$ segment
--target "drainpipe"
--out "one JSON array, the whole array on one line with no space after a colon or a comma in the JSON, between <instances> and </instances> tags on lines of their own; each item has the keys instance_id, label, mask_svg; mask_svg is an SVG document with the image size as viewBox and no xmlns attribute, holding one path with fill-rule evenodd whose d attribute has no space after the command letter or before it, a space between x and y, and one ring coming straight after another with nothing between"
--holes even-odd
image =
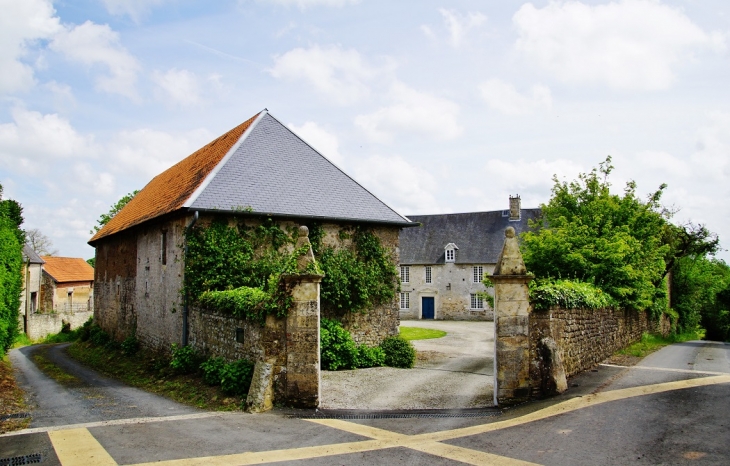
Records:
<instances>
[{"instance_id":1,"label":"drainpipe","mask_svg":"<svg viewBox=\"0 0 730 466\"><path fill-rule=\"evenodd\" d=\"M182 346L187 346L188 342L188 303L189 299L187 289L186 290L184 296L182 331ZM192 219L185 229L184 248L184 261L186 260L188 252L187 236L199 217L199 212L195 211ZM184 285L184 272L185 262L183 262L183 287Z\"/></svg>"}]
</instances>

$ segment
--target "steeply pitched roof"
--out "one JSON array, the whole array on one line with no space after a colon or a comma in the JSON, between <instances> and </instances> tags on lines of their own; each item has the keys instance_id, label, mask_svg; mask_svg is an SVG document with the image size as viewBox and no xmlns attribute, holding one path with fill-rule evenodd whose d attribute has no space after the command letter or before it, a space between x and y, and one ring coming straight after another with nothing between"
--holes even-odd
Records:
<instances>
[{"instance_id":1,"label":"steeply pitched roof","mask_svg":"<svg viewBox=\"0 0 730 466\"><path fill-rule=\"evenodd\" d=\"M76 258L49 256L41 256L45 263L43 270L51 276L58 283L72 282L93 281L94 277L94 270L83 258Z\"/></svg>"},{"instance_id":2,"label":"steeply pitched roof","mask_svg":"<svg viewBox=\"0 0 730 466\"><path fill-rule=\"evenodd\" d=\"M91 239L90 243L143 222L180 209L227 212L247 212L284 217L297 217L395 224L410 227L411 222L393 210L342 171L264 110L253 118L214 141L156 177L138 194L103 228Z\"/></svg>"},{"instance_id":3,"label":"steeply pitched roof","mask_svg":"<svg viewBox=\"0 0 730 466\"><path fill-rule=\"evenodd\" d=\"M254 121L258 114L245 122L222 135L154 178L119 212L101 229L92 237L89 243L139 224L143 222L180 209L183 205L216 167Z\"/></svg>"},{"instance_id":4,"label":"steeply pitched roof","mask_svg":"<svg viewBox=\"0 0 730 466\"><path fill-rule=\"evenodd\" d=\"M455 262L463 264L483 264L496 263L504 242L504 231L509 226L513 226L518 234L528 229L528 220L539 216L540 209L521 209L521 218L517 221L509 221L509 211L497 211L432 215L416 215L407 217L414 222L422 223L420 227L405 229L401 231L399 243L400 247L400 263L405 265L414 264L445 264L444 247L449 243L455 243L459 249L456 253Z\"/></svg>"},{"instance_id":5,"label":"steeply pitched roof","mask_svg":"<svg viewBox=\"0 0 730 466\"><path fill-rule=\"evenodd\" d=\"M36 264L43 264L44 262L38 254L34 251L30 245L25 244L23 248L23 261L27 263Z\"/></svg>"}]
</instances>

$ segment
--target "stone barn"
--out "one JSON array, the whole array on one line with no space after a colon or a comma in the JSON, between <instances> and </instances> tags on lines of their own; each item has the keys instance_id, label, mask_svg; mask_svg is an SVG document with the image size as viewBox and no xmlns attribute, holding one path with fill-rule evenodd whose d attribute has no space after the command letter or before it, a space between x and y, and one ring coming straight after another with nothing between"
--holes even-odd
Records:
<instances>
[{"instance_id":1,"label":"stone barn","mask_svg":"<svg viewBox=\"0 0 730 466\"><path fill-rule=\"evenodd\" d=\"M377 237L388 253L394 269L398 262L398 241L400 229L415 225L385 204L264 110L211 142L154 178L88 242L96 249L94 319L118 341L134 334L144 347L167 351L172 344L190 344L207 354L261 360L261 343L265 336L261 326L251 325L226 315L191 305L189 309L184 298L186 231L217 221L254 226L272 220L285 231L293 232L302 224L319 230L321 243L332 248L346 247L351 240L346 231L356 228L366 229ZM399 316L397 297L395 292L392 298L366 311L339 317L358 342L374 344L398 332ZM322 316L329 311L323 307Z\"/></svg>"}]
</instances>

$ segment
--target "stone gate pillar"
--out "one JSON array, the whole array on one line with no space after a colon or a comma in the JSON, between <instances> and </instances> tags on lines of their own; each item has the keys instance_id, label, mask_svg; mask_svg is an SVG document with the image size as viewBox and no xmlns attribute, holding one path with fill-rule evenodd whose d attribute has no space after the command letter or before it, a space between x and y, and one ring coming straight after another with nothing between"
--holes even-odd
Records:
<instances>
[{"instance_id":1,"label":"stone gate pillar","mask_svg":"<svg viewBox=\"0 0 730 466\"><path fill-rule=\"evenodd\" d=\"M505 242L493 274L489 277L494 284L495 300L494 304L495 338L494 373L494 405L516 403L529 398L531 391L530 365L529 316L530 309L528 283L533 277L528 274L519 247L514 228L508 227L505 231Z\"/></svg>"}]
</instances>

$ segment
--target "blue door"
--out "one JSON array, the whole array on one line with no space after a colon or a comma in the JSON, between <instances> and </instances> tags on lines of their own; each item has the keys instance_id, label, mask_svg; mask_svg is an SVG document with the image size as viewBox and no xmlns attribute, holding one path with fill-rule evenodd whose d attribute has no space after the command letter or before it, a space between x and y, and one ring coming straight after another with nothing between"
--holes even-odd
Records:
<instances>
[{"instance_id":1,"label":"blue door","mask_svg":"<svg viewBox=\"0 0 730 466\"><path fill-rule=\"evenodd\" d=\"M422 319L434 319L434 297L422 297Z\"/></svg>"}]
</instances>

